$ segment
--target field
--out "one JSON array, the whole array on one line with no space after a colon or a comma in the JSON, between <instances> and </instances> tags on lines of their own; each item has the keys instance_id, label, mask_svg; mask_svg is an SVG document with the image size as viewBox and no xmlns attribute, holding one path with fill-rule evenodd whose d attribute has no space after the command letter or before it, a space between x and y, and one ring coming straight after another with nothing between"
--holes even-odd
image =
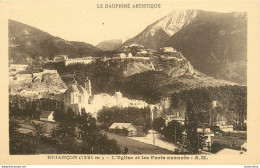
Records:
<instances>
[{"instance_id":1,"label":"field","mask_svg":"<svg viewBox=\"0 0 260 168\"><path fill-rule=\"evenodd\" d=\"M212 141L215 142L219 143L227 147L232 147L232 145L235 147L239 148L241 146L247 141L247 134L245 133L230 133L230 135L227 133L223 133L225 134L218 135L214 134L216 135L213 137L212 136Z\"/></svg>"},{"instance_id":2,"label":"field","mask_svg":"<svg viewBox=\"0 0 260 168\"><path fill-rule=\"evenodd\" d=\"M118 143L121 149L121 151L124 151L124 148L127 147L128 149L128 154L173 154L173 152L169 150L161 148L151 145L141 142L131 139L127 137L122 136L110 133L106 133L109 139L113 139L117 140Z\"/></svg>"}]
</instances>

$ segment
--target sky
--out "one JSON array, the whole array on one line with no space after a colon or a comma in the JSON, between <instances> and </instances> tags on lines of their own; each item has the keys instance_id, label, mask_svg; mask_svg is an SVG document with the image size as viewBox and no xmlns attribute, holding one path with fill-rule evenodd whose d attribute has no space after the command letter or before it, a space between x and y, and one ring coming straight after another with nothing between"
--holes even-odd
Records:
<instances>
[{"instance_id":1,"label":"sky","mask_svg":"<svg viewBox=\"0 0 260 168\"><path fill-rule=\"evenodd\" d=\"M54 36L57 36L70 41L80 41L95 45L104 40L119 39L134 37L148 26L168 14L174 10L179 9L179 5L175 6L173 3L169 4L161 4L161 9L107 9L105 8L101 9L97 8L98 1L93 1L85 2L74 1L66 3L60 3L59 1L53 2L49 1L48 3L32 1L28 1L30 2L16 3L9 5L8 12L8 18L27 24L49 33ZM104 4L107 3L113 3L110 1L99 1ZM224 8L220 8L220 11L228 12ZM130 2L126 0L119 2ZM136 4L132 2L129 4ZM119 3L115 1L114 3Z\"/></svg>"}]
</instances>

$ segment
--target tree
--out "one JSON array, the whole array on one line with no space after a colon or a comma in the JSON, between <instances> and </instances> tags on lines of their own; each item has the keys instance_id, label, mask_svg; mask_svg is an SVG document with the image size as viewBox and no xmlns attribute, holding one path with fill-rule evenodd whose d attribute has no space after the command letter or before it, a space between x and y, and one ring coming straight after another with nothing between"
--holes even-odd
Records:
<instances>
[{"instance_id":1,"label":"tree","mask_svg":"<svg viewBox=\"0 0 260 168\"><path fill-rule=\"evenodd\" d=\"M198 117L198 113L196 109L194 107L193 100L188 98L187 101L186 115L185 119L185 123L187 135L188 144L187 145L188 150L192 152L193 153L198 153L200 148L201 150L205 145L205 140L206 140L203 134L199 134L197 133L198 123L199 122Z\"/></svg>"},{"instance_id":2,"label":"tree","mask_svg":"<svg viewBox=\"0 0 260 168\"><path fill-rule=\"evenodd\" d=\"M9 120L9 150L10 154L35 154L38 144L38 142L34 141L34 139L28 135L20 133L18 130L20 127L19 123L12 117L10 117Z\"/></svg>"},{"instance_id":3,"label":"tree","mask_svg":"<svg viewBox=\"0 0 260 168\"><path fill-rule=\"evenodd\" d=\"M77 153L77 147L76 138L78 137L76 133L76 129L75 114L72 110L72 109L69 108L67 112L61 120L60 124L56 127L53 128L51 132L51 137L56 140L57 140L58 149L63 153Z\"/></svg>"},{"instance_id":4,"label":"tree","mask_svg":"<svg viewBox=\"0 0 260 168\"><path fill-rule=\"evenodd\" d=\"M125 128L123 128L122 131L122 135L124 136L128 136L129 135L129 131Z\"/></svg>"},{"instance_id":5,"label":"tree","mask_svg":"<svg viewBox=\"0 0 260 168\"><path fill-rule=\"evenodd\" d=\"M150 117L148 120L147 118L144 126L143 129L144 134L147 134L148 132L151 128L151 122Z\"/></svg>"},{"instance_id":6,"label":"tree","mask_svg":"<svg viewBox=\"0 0 260 168\"><path fill-rule=\"evenodd\" d=\"M145 127L145 124L148 129L150 122L150 110L147 108L143 109L135 108L131 107L127 108L111 107L113 108L104 108L98 112L97 121L104 124L108 126L112 125L114 122L125 123L132 123L135 125Z\"/></svg>"},{"instance_id":7,"label":"tree","mask_svg":"<svg viewBox=\"0 0 260 168\"><path fill-rule=\"evenodd\" d=\"M35 131L35 136L38 137L42 137L46 131L46 125L40 123L38 124L33 123L35 122L31 122L31 125L34 127Z\"/></svg>"},{"instance_id":8,"label":"tree","mask_svg":"<svg viewBox=\"0 0 260 168\"><path fill-rule=\"evenodd\" d=\"M51 137L56 140L57 144L56 144L58 148L60 151L60 153L64 153L69 154L77 153L76 146L77 146L76 141L77 136L75 128L75 126L68 123L60 123L57 127L53 128L51 132Z\"/></svg>"},{"instance_id":9,"label":"tree","mask_svg":"<svg viewBox=\"0 0 260 168\"><path fill-rule=\"evenodd\" d=\"M163 129L165 126L165 120L161 117L159 118L155 118L152 123L152 128L156 131L161 133Z\"/></svg>"},{"instance_id":10,"label":"tree","mask_svg":"<svg viewBox=\"0 0 260 168\"><path fill-rule=\"evenodd\" d=\"M211 146L211 152L213 153L217 153L219 151L223 148L221 144L216 142L214 142Z\"/></svg>"},{"instance_id":11,"label":"tree","mask_svg":"<svg viewBox=\"0 0 260 168\"><path fill-rule=\"evenodd\" d=\"M185 127L181 125L178 121L173 121L175 120L171 121L170 121L167 126L163 129L162 133L166 139L170 140L175 143L175 139L177 143L182 141L182 132L184 131Z\"/></svg>"},{"instance_id":12,"label":"tree","mask_svg":"<svg viewBox=\"0 0 260 168\"><path fill-rule=\"evenodd\" d=\"M81 141L82 139L81 149L81 153L90 154L114 154L119 153L121 152L119 146L118 146L116 141L112 140L109 140L106 135L102 134L98 129L95 118L89 113L86 113L84 109L82 109L81 113L82 114L77 116L76 120L77 120L78 129L80 136Z\"/></svg>"}]
</instances>

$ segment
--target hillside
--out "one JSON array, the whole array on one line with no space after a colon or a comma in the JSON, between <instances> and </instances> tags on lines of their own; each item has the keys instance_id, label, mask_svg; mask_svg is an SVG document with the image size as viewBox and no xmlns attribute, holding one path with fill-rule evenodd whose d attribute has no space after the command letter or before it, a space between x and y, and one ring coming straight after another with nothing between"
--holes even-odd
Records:
<instances>
[{"instance_id":1,"label":"hillside","mask_svg":"<svg viewBox=\"0 0 260 168\"><path fill-rule=\"evenodd\" d=\"M228 82L223 80L217 80L213 78L209 77L201 77L186 75L179 76L174 78L169 76L162 72L154 71L148 71L142 73L136 74L132 76L126 77L121 81L120 90L126 97L133 98L142 99L150 103L157 103L164 97L169 96L174 93L178 93L187 90L203 87L207 87L211 86L214 87L228 85L235 85L235 83Z\"/></svg>"},{"instance_id":2,"label":"hillside","mask_svg":"<svg viewBox=\"0 0 260 168\"><path fill-rule=\"evenodd\" d=\"M26 80L19 81L15 80L9 80L9 90L11 94L17 94L23 96L34 98L39 97L37 98L44 97L53 97L55 92L55 94L60 94L59 90L63 90L68 88L58 73L41 73L43 74L38 73L38 74L35 72L36 75L29 77L28 76ZM28 74L31 70L26 71L28 72L20 72L16 75L27 73ZM55 96L56 100L62 98L62 96Z\"/></svg>"},{"instance_id":3,"label":"hillside","mask_svg":"<svg viewBox=\"0 0 260 168\"><path fill-rule=\"evenodd\" d=\"M88 76L91 81L93 93L95 94L102 93L106 93L113 94L119 90L123 93L123 95L129 98L139 99L147 101L149 103L156 103L162 98L171 94L185 90L201 87L230 85L234 85L236 83L229 82L222 80L217 80L211 77L207 77L203 74L193 69L192 65L185 59L180 60L155 57L150 60L138 59L134 59L99 61L86 65L70 65L66 67L61 65L57 65L57 69L65 83L68 84L75 78L79 84L84 85L85 80ZM155 70L151 70L150 64L154 64Z\"/></svg>"},{"instance_id":4,"label":"hillside","mask_svg":"<svg viewBox=\"0 0 260 168\"><path fill-rule=\"evenodd\" d=\"M28 63L32 60L36 62L42 59L47 59L45 58L52 59L55 55L64 54L69 57L97 56L101 51L101 50L89 44L82 42L67 41L62 39L58 37L55 37L43 31L33 27L13 20L9 20L9 60L14 63Z\"/></svg>"},{"instance_id":5,"label":"hillside","mask_svg":"<svg viewBox=\"0 0 260 168\"><path fill-rule=\"evenodd\" d=\"M96 47L104 51L108 51L115 50L121 45L122 45L122 43L123 41L119 39L115 40L113 40L103 41L97 44Z\"/></svg>"},{"instance_id":6,"label":"hillside","mask_svg":"<svg viewBox=\"0 0 260 168\"><path fill-rule=\"evenodd\" d=\"M197 10L185 10L183 11L175 11L150 25L143 31L133 38L125 42L122 46L125 46L134 43L140 44L147 48L156 49L163 47L174 47L176 50L181 52L194 67L194 68L203 73L210 76L235 82L242 84L246 84L246 75L247 43L247 18L246 13L239 13L235 12L231 13L226 13L208 12Z\"/></svg>"},{"instance_id":7,"label":"hillside","mask_svg":"<svg viewBox=\"0 0 260 168\"><path fill-rule=\"evenodd\" d=\"M245 13L226 13L226 14L210 12L206 12L200 11L195 19L191 23L171 37L171 38L162 45L167 46L172 46L179 51L190 61L194 68L208 75L243 84L246 84L247 55L247 19Z\"/></svg>"}]
</instances>

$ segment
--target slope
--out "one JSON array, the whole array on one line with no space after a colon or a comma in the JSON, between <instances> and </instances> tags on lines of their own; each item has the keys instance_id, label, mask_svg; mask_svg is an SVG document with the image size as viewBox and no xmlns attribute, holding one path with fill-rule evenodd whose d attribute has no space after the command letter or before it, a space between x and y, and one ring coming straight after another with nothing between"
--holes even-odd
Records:
<instances>
[{"instance_id":1,"label":"slope","mask_svg":"<svg viewBox=\"0 0 260 168\"><path fill-rule=\"evenodd\" d=\"M52 59L55 55L64 54L70 57L77 57L90 56L88 55L94 56L100 53L101 50L89 44L82 42L67 41L62 39L58 37L55 37L49 34L38 29L22 23L13 20L9 20L9 60L14 63L28 63L32 60L36 61L40 59L47 59L45 58Z\"/></svg>"},{"instance_id":2,"label":"slope","mask_svg":"<svg viewBox=\"0 0 260 168\"><path fill-rule=\"evenodd\" d=\"M219 78L243 84L246 84L247 52L247 17L245 13L222 13L199 11L197 17L188 25L172 36L168 41L163 44L163 46L172 46L183 54L197 70L208 75Z\"/></svg>"}]
</instances>

